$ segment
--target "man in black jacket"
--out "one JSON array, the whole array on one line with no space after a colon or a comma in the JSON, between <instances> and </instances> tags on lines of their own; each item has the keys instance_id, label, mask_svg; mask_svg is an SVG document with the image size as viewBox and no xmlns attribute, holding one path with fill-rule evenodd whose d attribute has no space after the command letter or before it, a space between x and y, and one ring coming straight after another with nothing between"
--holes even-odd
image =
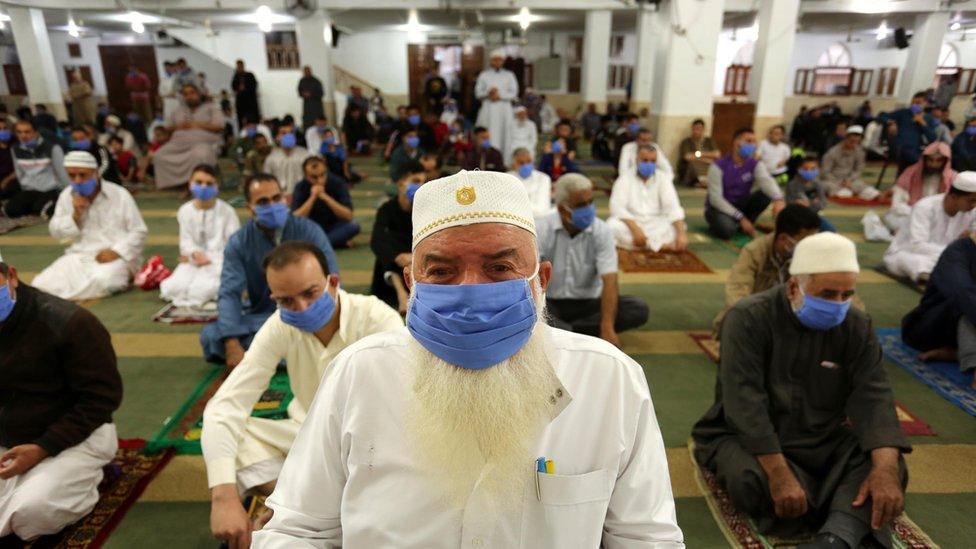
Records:
<instances>
[{"instance_id":1,"label":"man in black jacket","mask_svg":"<svg viewBox=\"0 0 976 549\"><path fill-rule=\"evenodd\" d=\"M122 384L109 334L96 317L84 308L40 291L19 281L15 271L0 260L0 373L0 478L0 544L14 536L24 540L55 533L89 513L98 501L97 487L103 477L102 468L115 456L118 438L111 416L122 400Z\"/></svg>"}]
</instances>

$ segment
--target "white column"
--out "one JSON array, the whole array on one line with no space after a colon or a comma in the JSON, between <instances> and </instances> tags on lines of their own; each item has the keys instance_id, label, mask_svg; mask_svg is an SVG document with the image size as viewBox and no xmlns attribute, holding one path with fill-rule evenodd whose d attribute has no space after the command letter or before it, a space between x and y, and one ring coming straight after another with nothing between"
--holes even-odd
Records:
<instances>
[{"instance_id":1,"label":"white column","mask_svg":"<svg viewBox=\"0 0 976 549\"><path fill-rule=\"evenodd\" d=\"M676 158L679 141L688 134L691 121L699 117L710 123L712 111L715 70L715 55L722 26L725 0L672 0L662 5L660 20L667 23L661 25L661 41L654 64L655 72L652 85L652 113L656 121L656 140L670 158Z\"/></svg>"},{"instance_id":2,"label":"white column","mask_svg":"<svg viewBox=\"0 0 976 549\"><path fill-rule=\"evenodd\" d=\"M311 67L313 75L322 82L324 94L323 98L325 111L333 125L342 122L336 118L334 96L334 78L332 66L331 17L324 9L306 18L296 20L295 26L301 66L307 65ZM326 42L327 36L331 42Z\"/></svg>"},{"instance_id":3,"label":"white column","mask_svg":"<svg viewBox=\"0 0 976 549\"><path fill-rule=\"evenodd\" d=\"M764 135L768 127L782 122L788 74L795 40L796 24L799 8L799 0L777 0L773 2L761 2L759 12L759 34L755 46L749 85L749 98L756 106L756 120L754 126L759 135Z\"/></svg>"},{"instance_id":4,"label":"white column","mask_svg":"<svg viewBox=\"0 0 976 549\"><path fill-rule=\"evenodd\" d=\"M8 6L7 11L13 32L16 47L31 104L44 104L50 112L59 118L67 117L57 71L43 14L40 9Z\"/></svg>"},{"instance_id":5,"label":"white column","mask_svg":"<svg viewBox=\"0 0 976 549\"><path fill-rule=\"evenodd\" d=\"M941 47L946 33L950 15L949 11L943 11L918 14L915 19L914 32L911 38L909 50L898 88L897 99L902 103L909 103L913 94L931 87L934 79Z\"/></svg>"},{"instance_id":6,"label":"white column","mask_svg":"<svg viewBox=\"0 0 976 549\"><path fill-rule=\"evenodd\" d=\"M607 103L607 95L609 63L609 55L612 21L612 12L608 10L595 10L586 12L585 21L585 31L583 43L583 52L581 80L582 103L595 103L599 111L604 111Z\"/></svg>"},{"instance_id":7,"label":"white column","mask_svg":"<svg viewBox=\"0 0 976 549\"><path fill-rule=\"evenodd\" d=\"M652 95L652 85L654 74L654 68L655 56L658 49L661 30L658 24L660 18L656 12L645 7L638 7L636 32L637 36L637 44L636 59L632 79L631 102L631 112L638 113L642 108L650 107Z\"/></svg>"}]
</instances>

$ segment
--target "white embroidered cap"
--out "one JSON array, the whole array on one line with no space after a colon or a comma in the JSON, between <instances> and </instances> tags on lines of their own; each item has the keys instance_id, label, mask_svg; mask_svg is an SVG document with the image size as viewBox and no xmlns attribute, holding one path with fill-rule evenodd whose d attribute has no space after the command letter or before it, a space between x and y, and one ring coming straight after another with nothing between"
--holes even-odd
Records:
<instances>
[{"instance_id":1,"label":"white embroidered cap","mask_svg":"<svg viewBox=\"0 0 976 549\"><path fill-rule=\"evenodd\" d=\"M428 182L420 187L415 195L412 212L413 232L413 250L425 238L439 231L452 227L485 223L502 223L517 226L536 236L535 225L530 201L524 185L515 177L506 173L482 171L462 171L456 174Z\"/></svg>"},{"instance_id":2,"label":"white embroidered cap","mask_svg":"<svg viewBox=\"0 0 976 549\"><path fill-rule=\"evenodd\" d=\"M854 273L860 272L857 256L857 251L854 242L843 236L829 232L822 232L802 239L796 246L789 270L789 275L802 275L826 273L839 273L843 272Z\"/></svg>"},{"instance_id":3,"label":"white embroidered cap","mask_svg":"<svg viewBox=\"0 0 976 549\"><path fill-rule=\"evenodd\" d=\"M98 164L94 156L86 151L76 150L68 153L64 158L63 164L65 168L79 168L98 169Z\"/></svg>"}]
</instances>

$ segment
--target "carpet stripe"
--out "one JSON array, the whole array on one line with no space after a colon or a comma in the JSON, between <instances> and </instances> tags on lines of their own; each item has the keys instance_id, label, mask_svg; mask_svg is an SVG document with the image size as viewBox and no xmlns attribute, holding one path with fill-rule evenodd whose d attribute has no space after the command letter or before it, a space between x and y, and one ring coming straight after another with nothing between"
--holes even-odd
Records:
<instances>
[{"instance_id":1,"label":"carpet stripe","mask_svg":"<svg viewBox=\"0 0 976 549\"><path fill-rule=\"evenodd\" d=\"M112 343L118 357L134 358L141 357L194 357L203 362L202 351L198 333L149 333L127 332L125 333L111 333Z\"/></svg>"},{"instance_id":2,"label":"carpet stripe","mask_svg":"<svg viewBox=\"0 0 976 549\"><path fill-rule=\"evenodd\" d=\"M0 237L0 246L67 246L71 242L63 242L46 235L5 235ZM179 234L169 234L167 235L148 235L147 245L179 245Z\"/></svg>"}]
</instances>

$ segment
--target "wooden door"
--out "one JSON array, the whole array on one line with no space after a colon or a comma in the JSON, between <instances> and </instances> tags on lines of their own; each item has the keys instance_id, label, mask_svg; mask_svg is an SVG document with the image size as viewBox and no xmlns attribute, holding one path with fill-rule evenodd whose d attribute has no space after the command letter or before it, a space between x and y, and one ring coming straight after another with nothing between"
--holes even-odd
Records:
<instances>
[{"instance_id":1,"label":"wooden door","mask_svg":"<svg viewBox=\"0 0 976 549\"><path fill-rule=\"evenodd\" d=\"M108 104L116 111L124 115L132 109L129 94L125 88L124 81L130 65L134 65L149 76L151 83L152 105L157 103L158 76L154 46L149 45L99 45L99 51L107 88Z\"/></svg>"},{"instance_id":2,"label":"wooden door","mask_svg":"<svg viewBox=\"0 0 976 549\"><path fill-rule=\"evenodd\" d=\"M465 113L472 112L475 103L474 88L478 76L484 67L484 47L479 45L477 46L462 46L461 69L459 73L461 96L459 108Z\"/></svg>"},{"instance_id":3,"label":"wooden door","mask_svg":"<svg viewBox=\"0 0 976 549\"><path fill-rule=\"evenodd\" d=\"M425 77L429 70L435 67L436 63L434 59L434 46L426 44L408 44L408 64L409 86L409 102L420 107L424 104L423 94Z\"/></svg>"},{"instance_id":4,"label":"wooden door","mask_svg":"<svg viewBox=\"0 0 976 549\"><path fill-rule=\"evenodd\" d=\"M716 144L723 153L730 152L734 133L739 129L753 126L755 114L755 103L735 102L731 103L713 103L713 126L711 134Z\"/></svg>"}]
</instances>

